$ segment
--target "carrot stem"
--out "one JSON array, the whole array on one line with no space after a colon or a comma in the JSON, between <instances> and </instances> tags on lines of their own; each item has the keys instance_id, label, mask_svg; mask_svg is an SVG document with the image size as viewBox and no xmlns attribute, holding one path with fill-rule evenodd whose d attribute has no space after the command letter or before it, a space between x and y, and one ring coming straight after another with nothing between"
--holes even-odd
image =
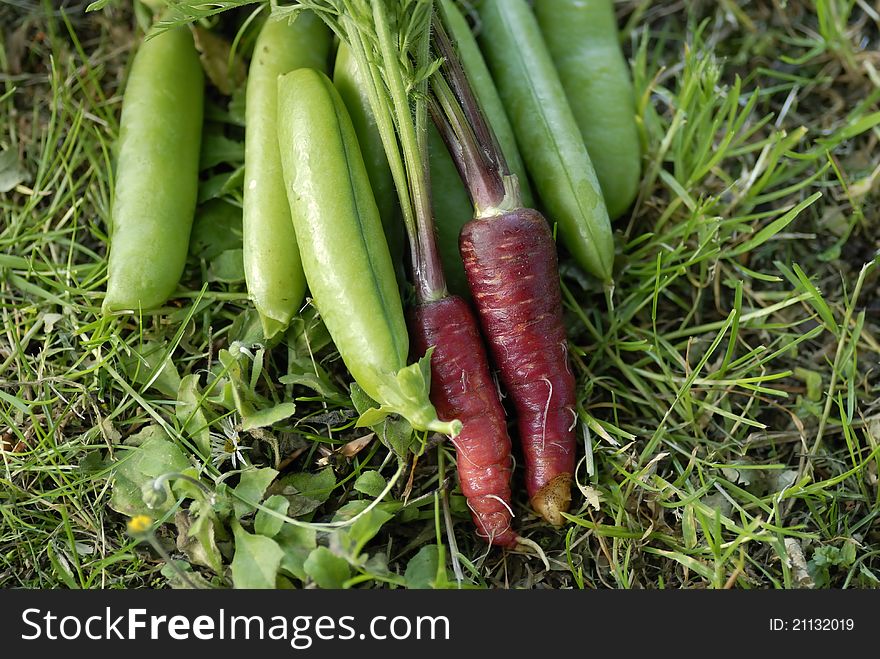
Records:
<instances>
[{"instance_id":1,"label":"carrot stem","mask_svg":"<svg viewBox=\"0 0 880 659\"><path fill-rule=\"evenodd\" d=\"M475 210L476 217L493 217L506 211L523 207L517 177L512 174L497 140L481 108L441 21L438 16L433 33L433 41L445 64L432 76L431 87L433 94L432 117L470 194Z\"/></svg>"},{"instance_id":2,"label":"carrot stem","mask_svg":"<svg viewBox=\"0 0 880 659\"><path fill-rule=\"evenodd\" d=\"M485 159L491 163L493 168L502 177L510 175L511 171L500 145L479 103L442 21L445 14L441 11L435 23L433 34L434 42L444 61L443 68L447 72L448 82L458 101L466 119L466 124L471 127L477 142L483 150Z\"/></svg>"},{"instance_id":3,"label":"carrot stem","mask_svg":"<svg viewBox=\"0 0 880 659\"><path fill-rule=\"evenodd\" d=\"M386 84L394 110L394 119L406 166L409 191L412 196L416 239L409 242L416 248L412 254L413 275L419 301L439 300L446 295L446 284L436 244L430 198L430 187L424 147L426 136L419 137L419 132L426 133L426 103L427 79L419 82L413 111L400 68L393 63L399 60L399 50L392 36L384 2L373 2L372 7L380 53L386 64L384 68ZM424 44L422 55L427 60L429 40L423 38ZM425 24L430 31L430 20Z\"/></svg>"},{"instance_id":4,"label":"carrot stem","mask_svg":"<svg viewBox=\"0 0 880 659\"><path fill-rule=\"evenodd\" d=\"M452 159L466 185L478 214L485 208L493 208L498 206L504 201L505 191L503 179L485 150L481 146L465 115L444 78L436 75L431 83L433 94L431 106L434 120L442 137L453 154Z\"/></svg>"}]
</instances>

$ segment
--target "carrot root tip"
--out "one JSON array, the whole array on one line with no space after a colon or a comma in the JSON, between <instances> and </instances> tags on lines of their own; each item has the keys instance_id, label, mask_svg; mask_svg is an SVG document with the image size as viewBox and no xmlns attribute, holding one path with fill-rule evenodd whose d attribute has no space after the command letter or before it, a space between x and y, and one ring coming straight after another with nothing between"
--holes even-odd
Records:
<instances>
[{"instance_id":1,"label":"carrot root tip","mask_svg":"<svg viewBox=\"0 0 880 659\"><path fill-rule=\"evenodd\" d=\"M538 490L531 500L531 505L540 516L554 526L562 526L565 520L561 513L568 511L571 501L572 474L562 473L553 478Z\"/></svg>"}]
</instances>

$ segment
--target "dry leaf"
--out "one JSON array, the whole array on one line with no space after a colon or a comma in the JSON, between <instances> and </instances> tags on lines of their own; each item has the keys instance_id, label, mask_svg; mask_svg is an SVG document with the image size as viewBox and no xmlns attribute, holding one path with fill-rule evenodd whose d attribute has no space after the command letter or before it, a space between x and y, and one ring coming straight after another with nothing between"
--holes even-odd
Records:
<instances>
[{"instance_id":1,"label":"dry leaf","mask_svg":"<svg viewBox=\"0 0 880 659\"><path fill-rule=\"evenodd\" d=\"M241 58L237 56L230 59L231 48L230 43L223 38L210 31L200 27L193 28L195 44L200 54L200 58L206 74L219 91L225 95L231 95L236 89L242 85L246 77L246 70Z\"/></svg>"},{"instance_id":2,"label":"dry leaf","mask_svg":"<svg viewBox=\"0 0 880 659\"><path fill-rule=\"evenodd\" d=\"M349 441L338 450L344 457L349 458L353 457L369 445L375 437L375 433L370 433L362 437Z\"/></svg>"},{"instance_id":3,"label":"dry leaf","mask_svg":"<svg viewBox=\"0 0 880 659\"><path fill-rule=\"evenodd\" d=\"M598 490L591 486L578 484L578 488L589 505L597 511L600 511L601 494Z\"/></svg>"}]
</instances>

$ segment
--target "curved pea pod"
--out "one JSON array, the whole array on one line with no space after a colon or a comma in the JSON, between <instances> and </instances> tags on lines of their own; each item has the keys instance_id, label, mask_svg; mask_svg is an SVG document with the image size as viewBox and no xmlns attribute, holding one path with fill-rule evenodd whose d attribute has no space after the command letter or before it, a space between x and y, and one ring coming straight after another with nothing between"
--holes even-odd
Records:
<instances>
[{"instance_id":1,"label":"curved pea pod","mask_svg":"<svg viewBox=\"0 0 880 659\"><path fill-rule=\"evenodd\" d=\"M436 431L456 435L462 424L440 421L427 395L430 381L429 358L408 366L409 339L393 264L354 128L340 95L326 75L311 69L299 69L278 78L278 133L284 183L306 277L312 298L344 363L359 386L382 407L369 410L359 420L360 425L372 425L388 413L398 413L407 418L415 429Z\"/></svg>"},{"instance_id":2,"label":"curved pea pod","mask_svg":"<svg viewBox=\"0 0 880 659\"><path fill-rule=\"evenodd\" d=\"M124 310L148 310L161 306L175 291L184 269L197 199L199 162L204 98L203 72L190 30L185 27L159 33L144 41L136 53L124 93L113 204L107 290L102 307L105 313Z\"/></svg>"},{"instance_id":3,"label":"curved pea pod","mask_svg":"<svg viewBox=\"0 0 880 659\"><path fill-rule=\"evenodd\" d=\"M619 217L632 203L637 193L641 170L641 157L636 115L635 95L629 69L620 46L612 0L535 0L534 11L597 174L611 218Z\"/></svg>"},{"instance_id":4,"label":"curved pea pod","mask_svg":"<svg viewBox=\"0 0 880 659\"><path fill-rule=\"evenodd\" d=\"M398 214L398 203L392 175L381 138L364 85L360 79L357 64L348 46L342 41L337 50L333 76L333 82L343 100L352 121L370 181L393 261L402 268L404 257L404 228Z\"/></svg>"},{"instance_id":5,"label":"curved pea pod","mask_svg":"<svg viewBox=\"0 0 880 659\"><path fill-rule=\"evenodd\" d=\"M243 205L243 258L248 293L259 315L265 337L270 338L285 329L303 302L306 284L283 183L277 135L277 77L300 67L326 69L329 53L330 31L316 15L303 11L291 24L286 20L268 20L263 26L257 39L249 71L246 93L245 175Z\"/></svg>"},{"instance_id":6,"label":"curved pea pod","mask_svg":"<svg viewBox=\"0 0 880 659\"><path fill-rule=\"evenodd\" d=\"M465 18L452 0L439 0L444 15L446 27L458 53L460 61L482 111L491 127L503 154L511 173L518 177L520 195L524 207L534 207L534 201L526 171L513 130L501 99L473 33Z\"/></svg>"},{"instance_id":7,"label":"curved pea pod","mask_svg":"<svg viewBox=\"0 0 880 659\"><path fill-rule=\"evenodd\" d=\"M563 243L581 267L602 280L611 280L613 264L614 243L608 214L597 177L577 124L535 18L525 0L486 0L479 6L482 25L479 40L511 122L526 165L538 194L549 214L549 220L558 222Z\"/></svg>"}]
</instances>

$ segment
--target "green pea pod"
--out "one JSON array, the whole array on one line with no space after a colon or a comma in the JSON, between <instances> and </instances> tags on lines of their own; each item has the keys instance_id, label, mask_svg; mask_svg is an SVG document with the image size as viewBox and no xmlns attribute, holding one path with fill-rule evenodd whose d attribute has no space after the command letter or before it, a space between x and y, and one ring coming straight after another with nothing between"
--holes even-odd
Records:
<instances>
[{"instance_id":1,"label":"green pea pod","mask_svg":"<svg viewBox=\"0 0 880 659\"><path fill-rule=\"evenodd\" d=\"M558 223L563 243L582 268L605 281L612 277L614 246L609 217L595 171L536 20L525 0L484 0L480 6L482 26L479 41L514 129L526 165L536 189L552 220Z\"/></svg>"},{"instance_id":2,"label":"green pea pod","mask_svg":"<svg viewBox=\"0 0 880 659\"><path fill-rule=\"evenodd\" d=\"M104 312L153 309L162 305L175 291L184 269L198 192L198 174L204 98L204 82L201 64L189 28L178 28L155 34L143 42L135 55L123 98L112 220L107 290L103 303Z\"/></svg>"},{"instance_id":3,"label":"green pea pod","mask_svg":"<svg viewBox=\"0 0 880 659\"><path fill-rule=\"evenodd\" d=\"M474 217L474 209L467 191L443 140L435 126L431 124L428 129L429 164L431 175L431 192L432 210L434 215L438 251L442 262L447 288L450 293L464 297L470 296L467 280L459 248L459 235L463 226Z\"/></svg>"},{"instance_id":4,"label":"green pea pod","mask_svg":"<svg viewBox=\"0 0 880 659\"><path fill-rule=\"evenodd\" d=\"M398 214L398 203L392 175L378 128L372 112L366 90L360 79L357 64L348 46L342 41L337 50L333 77L333 81L343 100L353 123L385 232L394 264L400 264L401 274L404 255L404 228Z\"/></svg>"},{"instance_id":5,"label":"green pea pod","mask_svg":"<svg viewBox=\"0 0 880 659\"><path fill-rule=\"evenodd\" d=\"M352 121L339 94L327 76L313 69L300 69L278 78L278 133L284 183L299 244L304 272L315 304L343 360L358 385L382 407L362 415L361 424L372 425L383 415L393 412L405 416L416 429L456 434L461 424L440 422L428 397L430 378L426 361L406 366L409 345L407 329L390 253Z\"/></svg>"},{"instance_id":6,"label":"green pea pod","mask_svg":"<svg viewBox=\"0 0 880 659\"><path fill-rule=\"evenodd\" d=\"M312 13L303 12L291 24L286 20L267 20L257 38L249 72L246 93L245 179L243 203L243 258L248 293L260 317L265 337L270 338L285 329L302 304L306 285L283 183L277 135L277 77L302 66L326 70L330 45L330 32L322 21Z\"/></svg>"},{"instance_id":7,"label":"green pea pod","mask_svg":"<svg viewBox=\"0 0 880 659\"><path fill-rule=\"evenodd\" d=\"M628 66L620 46L612 0L536 0L534 8L537 19L596 171L610 216L618 217L632 204L637 192L641 173L639 136L635 116L635 96Z\"/></svg>"},{"instance_id":8,"label":"green pea pod","mask_svg":"<svg viewBox=\"0 0 880 659\"><path fill-rule=\"evenodd\" d=\"M452 0L441 0L440 5L444 14L445 24L458 53L463 68L483 112L494 133L511 173L518 177L521 198L524 207L534 207L534 201L523 161L518 148L513 130L503 104L472 31L465 18Z\"/></svg>"}]
</instances>

